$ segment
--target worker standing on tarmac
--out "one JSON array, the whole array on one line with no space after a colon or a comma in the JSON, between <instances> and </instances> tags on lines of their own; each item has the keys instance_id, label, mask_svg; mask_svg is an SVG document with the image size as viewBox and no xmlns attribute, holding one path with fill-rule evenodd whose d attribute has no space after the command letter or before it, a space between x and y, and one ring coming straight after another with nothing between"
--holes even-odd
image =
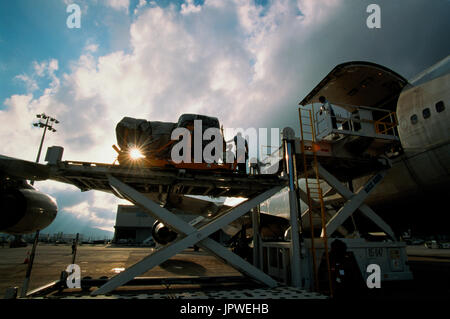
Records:
<instances>
[{"instance_id":1,"label":"worker standing on tarmac","mask_svg":"<svg viewBox=\"0 0 450 319\"><path fill-rule=\"evenodd\" d=\"M329 256L331 272L333 295L337 298L356 296L360 296L365 290L364 280L355 257L352 252L347 251L347 245L342 241L336 238L331 244L331 248ZM319 267L319 280L322 291L328 289L328 279L326 267L326 261L323 257Z\"/></svg>"}]
</instances>

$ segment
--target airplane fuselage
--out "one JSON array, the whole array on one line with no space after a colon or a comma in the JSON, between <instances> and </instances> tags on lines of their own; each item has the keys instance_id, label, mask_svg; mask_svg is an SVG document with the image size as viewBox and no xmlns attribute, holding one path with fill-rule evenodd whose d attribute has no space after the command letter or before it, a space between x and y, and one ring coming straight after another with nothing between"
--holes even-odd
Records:
<instances>
[{"instance_id":1,"label":"airplane fuselage","mask_svg":"<svg viewBox=\"0 0 450 319\"><path fill-rule=\"evenodd\" d=\"M445 230L445 226L439 223L439 214L444 214L449 209L444 207L444 203L450 194L450 117L449 103L450 99L450 73L419 85L405 88L399 98L397 106L397 115L399 123L398 130L404 153L392 159L393 166L381 184L368 199L367 203L375 208L386 219L396 224L402 223L404 227L418 229L421 233L426 227L428 232ZM355 188L361 185L364 180L355 181Z\"/></svg>"},{"instance_id":2,"label":"airplane fuselage","mask_svg":"<svg viewBox=\"0 0 450 319\"><path fill-rule=\"evenodd\" d=\"M447 73L415 85L408 84L400 94L397 103L396 112L399 124L398 133L403 151L396 156L391 157L392 168L388 172L385 178L370 195L365 202L390 225L398 234L409 229L421 234L446 234L450 231L443 219L448 211L445 203L450 194L450 90L450 73ZM263 205L262 210L272 215L284 218L289 218L289 207L287 193L282 193L275 196ZM371 176L367 176L353 180L353 186L355 193L366 183ZM307 208L306 204L302 204L302 212ZM300 187L305 188L304 183L300 182ZM317 220L317 228L321 224Z\"/></svg>"},{"instance_id":3,"label":"airplane fuselage","mask_svg":"<svg viewBox=\"0 0 450 319\"><path fill-rule=\"evenodd\" d=\"M405 225L409 224L406 213L413 208L424 210L434 210L439 209L445 195L449 195L450 177L450 114L448 102L450 98L450 73L419 85L405 88L398 99L397 108L397 115L399 123L398 132L404 153L392 159L393 166L381 184L368 199L367 203L381 210L401 210L397 212L392 211L388 214L399 214L405 217ZM359 187L367 179L355 180L355 188ZM388 213L379 212L384 216ZM432 212L422 212L430 214Z\"/></svg>"}]
</instances>

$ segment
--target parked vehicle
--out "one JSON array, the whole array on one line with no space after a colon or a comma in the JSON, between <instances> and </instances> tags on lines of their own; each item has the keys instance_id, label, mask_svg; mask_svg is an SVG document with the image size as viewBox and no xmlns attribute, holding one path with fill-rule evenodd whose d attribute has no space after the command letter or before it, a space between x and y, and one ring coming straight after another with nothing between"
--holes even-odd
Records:
<instances>
[{"instance_id":1,"label":"parked vehicle","mask_svg":"<svg viewBox=\"0 0 450 319\"><path fill-rule=\"evenodd\" d=\"M442 248L442 245L438 242L436 240L433 240L425 242L425 247L431 249L437 249Z\"/></svg>"}]
</instances>

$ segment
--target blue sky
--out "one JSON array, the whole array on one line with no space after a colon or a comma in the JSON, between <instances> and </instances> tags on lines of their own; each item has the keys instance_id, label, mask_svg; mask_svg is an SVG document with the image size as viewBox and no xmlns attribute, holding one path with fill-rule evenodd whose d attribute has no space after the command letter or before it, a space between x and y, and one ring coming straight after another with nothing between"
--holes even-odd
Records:
<instances>
[{"instance_id":1,"label":"blue sky","mask_svg":"<svg viewBox=\"0 0 450 319\"><path fill-rule=\"evenodd\" d=\"M0 123L0 138L11 143L1 143L0 154L34 161L42 131L31 127L37 113L45 112L61 120L57 132L48 136L44 146L61 145L65 148L63 159L113 163L115 153L110 146L115 143L115 125L125 116L162 121L176 121L181 113L199 113L218 117L224 127L297 127L296 105L337 64L355 60L363 60L385 65L408 79L448 55L450 51L450 23L448 17L450 2L446 0L380 0L382 29L368 29L366 24L368 0L204 0L151 1L137 0L18 0L0 2ZM75 187L49 182L35 184L56 198L60 208L59 218L72 217L89 226L112 230L118 201L111 195L95 192L80 193ZM77 3L82 11L80 29L68 29L66 8L69 3Z\"/></svg>"},{"instance_id":2,"label":"blue sky","mask_svg":"<svg viewBox=\"0 0 450 319\"><path fill-rule=\"evenodd\" d=\"M90 4L82 14L82 28L70 29L66 27L66 20L69 15L66 11L67 5L63 0L49 0L43 1L25 0L17 1L0 1L1 18L0 23L0 44L2 48L0 52L0 88L0 101L13 94L25 93L26 89L21 82L14 77L19 74L26 74L32 72L32 61L40 61L52 59L57 59L60 66L59 72L69 72L69 62L78 58L84 48L89 42L99 44L99 49L97 53L101 55L118 48L119 44L114 41L114 33L121 32L127 32L132 16L121 10L115 10L99 3ZM85 9L83 2L75 2ZM136 1L132 1L131 8ZM46 87L44 82L41 87Z\"/></svg>"}]
</instances>

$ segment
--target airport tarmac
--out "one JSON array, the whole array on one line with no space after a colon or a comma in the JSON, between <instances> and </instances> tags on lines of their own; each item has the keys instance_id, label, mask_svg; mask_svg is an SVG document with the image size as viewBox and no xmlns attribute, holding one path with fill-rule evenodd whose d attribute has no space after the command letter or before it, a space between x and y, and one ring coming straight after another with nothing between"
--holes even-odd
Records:
<instances>
[{"instance_id":1,"label":"airport tarmac","mask_svg":"<svg viewBox=\"0 0 450 319\"><path fill-rule=\"evenodd\" d=\"M75 263L80 266L82 278L89 276L95 279L105 276L110 278L122 270L136 263L152 252L154 248L126 247L119 247L100 245L83 245L78 247ZM160 278L186 276L241 276L240 273L220 260L201 251L195 253L192 249L188 249L170 259L161 265L153 268L141 276L146 277L156 277ZM55 245L39 244L36 251L29 287L29 291L59 279L61 273L72 262L71 245ZM28 265L23 263L32 246L16 248L0 248L0 297L3 297L7 288L16 286L22 287Z\"/></svg>"},{"instance_id":2,"label":"airport tarmac","mask_svg":"<svg viewBox=\"0 0 450 319\"><path fill-rule=\"evenodd\" d=\"M448 299L450 295L450 249L429 249L422 246L409 246L407 249L409 265L415 279L411 282L385 285L384 289L372 291L369 297L378 298L405 298ZM82 278L89 276L95 279L105 276L109 278L113 276L118 272L134 264L152 252L152 248L83 245L78 247L76 262L80 267ZM239 272L215 257L209 255L201 250L195 253L192 248L187 250L173 257L161 265L154 268L141 276L146 277L167 278L197 276L201 277L212 276L230 276L235 277L242 276ZM71 245L66 245L39 244L36 254L29 286L29 291L59 279L61 272L72 262ZM31 244L27 247L15 248L0 247L0 298L4 297L7 287L22 287L27 267L24 261L31 249Z\"/></svg>"}]
</instances>

